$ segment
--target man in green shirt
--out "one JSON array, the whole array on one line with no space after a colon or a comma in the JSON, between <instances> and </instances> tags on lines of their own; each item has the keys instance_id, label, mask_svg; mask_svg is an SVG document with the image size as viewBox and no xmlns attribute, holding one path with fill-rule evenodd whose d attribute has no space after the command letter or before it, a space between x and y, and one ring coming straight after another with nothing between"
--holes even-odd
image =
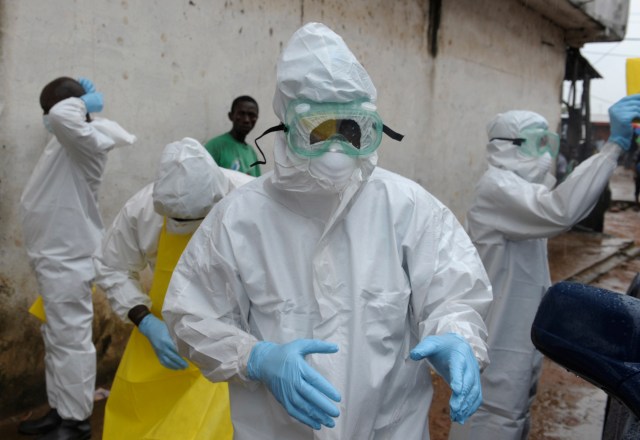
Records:
<instances>
[{"instance_id":1,"label":"man in green shirt","mask_svg":"<svg viewBox=\"0 0 640 440\"><path fill-rule=\"evenodd\" d=\"M246 135L253 129L258 118L259 111L257 102L250 96L243 95L236 98L232 103L231 111L227 114L233 125L231 131L216 137L208 141L205 145L206 150L210 153L218 165L225 168L241 172L256 177L261 176L259 165L252 166L250 165L257 161L257 156L253 148L245 142Z\"/></svg>"}]
</instances>

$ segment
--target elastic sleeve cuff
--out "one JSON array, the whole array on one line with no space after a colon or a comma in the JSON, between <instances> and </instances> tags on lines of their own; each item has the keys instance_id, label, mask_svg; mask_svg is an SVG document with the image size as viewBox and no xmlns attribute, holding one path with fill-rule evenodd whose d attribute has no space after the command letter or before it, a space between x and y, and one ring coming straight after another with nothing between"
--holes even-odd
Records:
<instances>
[{"instance_id":1,"label":"elastic sleeve cuff","mask_svg":"<svg viewBox=\"0 0 640 440\"><path fill-rule=\"evenodd\" d=\"M137 305L130 309L127 316L132 321L134 325L138 326L144 317L152 313L146 305L139 304L141 305Z\"/></svg>"},{"instance_id":2,"label":"elastic sleeve cuff","mask_svg":"<svg viewBox=\"0 0 640 440\"><path fill-rule=\"evenodd\" d=\"M617 143L612 141L608 141L602 148L601 152L612 160L617 161L618 157L624 152L624 148Z\"/></svg>"}]
</instances>

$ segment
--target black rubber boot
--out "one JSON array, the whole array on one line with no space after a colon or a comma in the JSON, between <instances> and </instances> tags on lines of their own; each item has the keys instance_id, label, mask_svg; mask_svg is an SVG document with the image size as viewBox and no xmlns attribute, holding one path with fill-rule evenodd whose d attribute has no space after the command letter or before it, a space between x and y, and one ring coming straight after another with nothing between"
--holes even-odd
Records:
<instances>
[{"instance_id":1,"label":"black rubber boot","mask_svg":"<svg viewBox=\"0 0 640 440\"><path fill-rule=\"evenodd\" d=\"M28 420L21 422L18 426L18 432L25 435L35 435L44 434L50 431L60 425L62 421L61 417L58 414L56 409L52 409L42 417L34 420Z\"/></svg>"},{"instance_id":2,"label":"black rubber boot","mask_svg":"<svg viewBox=\"0 0 640 440\"><path fill-rule=\"evenodd\" d=\"M42 436L36 438L39 440L87 440L91 438L91 428L89 418L83 421L69 420L62 419L60 425Z\"/></svg>"}]
</instances>

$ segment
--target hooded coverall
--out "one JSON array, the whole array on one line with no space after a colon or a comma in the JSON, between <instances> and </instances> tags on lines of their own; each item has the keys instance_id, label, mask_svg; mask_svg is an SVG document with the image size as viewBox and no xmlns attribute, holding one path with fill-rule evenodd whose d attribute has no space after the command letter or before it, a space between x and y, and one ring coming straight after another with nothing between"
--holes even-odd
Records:
<instances>
[{"instance_id":1,"label":"hooded coverall","mask_svg":"<svg viewBox=\"0 0 640 440\"><path fill-rule=\"evenodd\" d=\"M98 207L98 194L109 151L115 147L134 144L136 138L115 122L97 117L91 122L86 121L86 105L80 98L68 98L57 103L49 110L49 121L54 135L45 148L23 192L20 202L22 223L26 249L36 276L47 318L41 327L45 346L45 366L48 403L63 419L84 420L92 414L96 372L96 356L92 338L93 311L91 285L95 273L91 257L99 245L103 230L102 220Z\"/></svg>"},{"instance_id":2,"label":"hooded coverall","mask_svg":"<svg viewBox=\"0 0 640 440\"><path fill-rule=\"evenodd\" d=\"M480 364L487 363L483 314L491 299L491 289L476 251L452 212L416 183L376 166L377 154L361 157L344 187L310 173L310 159L297 156L288 148L283 133L276 134L275 169L232 193L215 207L192 238L175 269L162 313L177 341L179 351L197 365L205 376L215 381L228 381L235 439L388 439L423 440L429 438L427 416L433 391L426 363L410 360L409 351L427 335L456 332L469 342ZM283 51L278 64L274 110L280 121L290 100L304 98L322 102L349 102L364 97L375 103L376 91L367 73L339 36L320 23L309 23L295 33ZM316 431L292 418L263 384L247 378L247 365L253 346L259 341L285 343L304 337L337 343L338 353L307 356L305 360L342 394L335 428Z\"/></svg>"}]
</instances>

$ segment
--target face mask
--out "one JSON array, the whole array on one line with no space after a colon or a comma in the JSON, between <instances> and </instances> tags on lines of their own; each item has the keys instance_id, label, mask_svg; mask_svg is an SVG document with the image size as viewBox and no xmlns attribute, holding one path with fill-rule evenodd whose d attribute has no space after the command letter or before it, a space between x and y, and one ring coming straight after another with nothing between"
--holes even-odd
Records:
<instances>
[{"instance_id":1,"label":"face mask","mask_svg":"<svg viewBox=\"0 0 640 440\"><path fill-rule=\"evenodd\" d=\"M53 130L50 124L50 122L49 115L43 115L42 118L43 124L45 128L48 132L53 133Z\"/></svg>"},{"instance_id":2,"label":"face mask","mask_svg":"<svg viewBox=\"0 0 640 440\"><path fill-rule=\"evenodd\" d=\"M544 175L548 173L550 171L552 163L553 163L553 159L551 154L547 152L538 158L538 164L537 162L538 171L540 175Z\"/></svg>"},{"instance_id":3,"label":"face mask","mask_svg":"<svg viewBox=\"0 0 640 440\"><path fill-rule=\"evenodd\" d=\"M357 167L357 159L341 152L328 152L320 156L309 159L309 173L316 179L329 181L335 189L340 190L346 186Z\"/></svg>"},{"instance_id":4,"label":"face mask","mask_svg":"<svg viewBox=\"0 0 640 440\"><path fill-rule=\"evenodd\" d=\"M551 155L546 153L539 157L530 157L517 150L517 161L511 161L510 166L506 168L509 169L527 181L533 183L542 183L548 174L553 162Z\"/></svg>"},{"instance_id":5,"label":"face mask","mask_svg":"<svg viewBox=\"0 0 640 440\"><path fill-rule=\"evenodd\" d=\"M549 172L553 163L553 158L550 153L545 153L541 156L536 158L522 155L523 158L520 162L521 168L515 172L526 180L532 183L538 183L543 184L547 176L551 176Z\"/></svg>"}]
</instances>

